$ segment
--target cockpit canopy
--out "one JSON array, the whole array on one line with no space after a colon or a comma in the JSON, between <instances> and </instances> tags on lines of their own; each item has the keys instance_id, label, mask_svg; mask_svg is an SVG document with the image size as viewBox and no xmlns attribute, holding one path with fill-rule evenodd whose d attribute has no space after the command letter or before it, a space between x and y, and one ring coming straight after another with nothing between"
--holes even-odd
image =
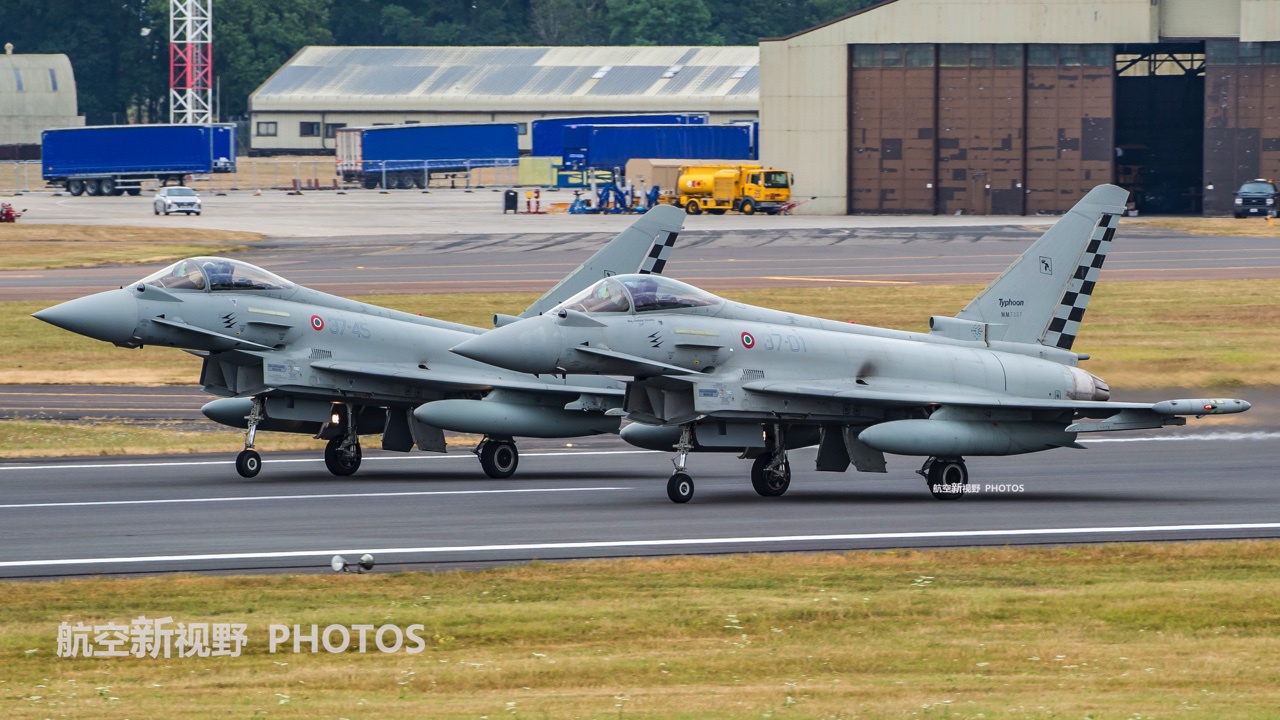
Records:
<instances>
[{"instance_id":1,"label":"cockpit canopy","mask_svg":"<svg viewBox=\"0 0 1280 720\"><path fill-rule=\"evenodd\" d=\"M241 261L217 257L195 257L182 260L139 281L140 284L151 285L167 289L208 291L281 290L293 289L294 284L261 268Z\"/></svg>"},{"instance_id":2,"label":"cockpit canopy","mask_svg":"<svg viewBox=\"0 0 1280 720\"><path fill-rule=\"evenodd\" d=\"M722 302L718 297L682 282L658 275L645 275L636 274L611 277L598 282L553 308L551 312L565 309L588 313L612 313L665 311L716 305Z\"/></svg>"}]
</instances>

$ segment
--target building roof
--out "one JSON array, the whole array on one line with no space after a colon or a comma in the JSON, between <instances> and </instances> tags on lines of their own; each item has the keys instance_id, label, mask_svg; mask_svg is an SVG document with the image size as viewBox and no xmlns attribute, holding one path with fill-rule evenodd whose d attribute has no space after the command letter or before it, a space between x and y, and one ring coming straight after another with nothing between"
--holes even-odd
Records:
<instances>
[{"instance_id":1,"label":"building roof","mask_svg":"<svg viewBox=\"0 0 1280 720\"><path fill-rule=\"evenodd\" d=\"M759 103L759 52L756 46L690 47L338 47L310 46L300 51L250 96L253 111L501 111L553 112L590 110L603 111L756 111Z\"/></svg>"}]
</instances>

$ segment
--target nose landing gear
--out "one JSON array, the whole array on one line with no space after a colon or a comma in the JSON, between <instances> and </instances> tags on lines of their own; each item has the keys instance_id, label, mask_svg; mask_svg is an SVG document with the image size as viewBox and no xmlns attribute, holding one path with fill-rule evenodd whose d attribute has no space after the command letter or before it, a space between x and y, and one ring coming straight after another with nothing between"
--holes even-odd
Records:
<instances>
[{"instance_id":1,"label":"nose landing gear","mask_svg":"<svg viewBox=\"0 0 1280 720\"><path fill-rule=\"evenodd\" d=\"M681 426L681 436L676 446L677 454L673 461L676 471L669 479L667 485L667 493L670 500L681 505L688 502L692 499L694 492L694 483L691 477L685 472L688 454L693 449L692 436L692 423L687 423Z\"/></svg>"},{"instance_id":2,"label":"nose landing gear","mask_svg":"<svg viewBox=\"0 0 1280 720\"><path fill-rule=\"evenodd\" d=\"M246 418L247 425L244 448L238 455L235 462L237 472L244 478L253 478L260 472L262 460L259 454L254 448L257 426L265 417L263 398L255 396L250 413Z\"/></svg>"}]
</instances>

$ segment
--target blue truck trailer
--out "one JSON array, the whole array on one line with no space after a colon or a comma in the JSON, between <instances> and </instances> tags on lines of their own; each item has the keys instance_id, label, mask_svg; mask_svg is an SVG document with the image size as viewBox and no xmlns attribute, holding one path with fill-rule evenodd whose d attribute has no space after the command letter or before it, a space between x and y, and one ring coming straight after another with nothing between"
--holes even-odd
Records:
<instances>
[{"instance_id":1,"label":"blue truck trailer","mask_svg":"<svg viewBox=\"0 0 1280 720\"><path fill-rule=\"evenodd\" d=\"M232 172L236 169L235 124L183 125L153 125L94 126L45 130L42 134L42 175L48 185L63 188L73 195L139 195L143 181L156 181L162 185L184 183L187 175Z\"/></svg>"},{"instance_id":2,"label":"blue truck trailer","mask_svg":"<svg viewBox=\"0 0 1280 720\"><path fill-rule=\"evenodd\" d=\"M653 125L706 125L710 119L707 113L672 113L670 114L636 114L542 118L531 122L531 139L532 155L536 157L562 157L564 153L564 131L567 126L580 125L646 124Z\"/></svg>"},{"instance_id":3,"label":"blue truck trailer","mask_svg":"<svg viewBox=\"0 0 1280 720\"><path fill-rule=\"evenodd\" d=\"M475 168L516 165L518 161L518 126L514 124L480 124L430 125L411 124L362 128L344 128L336 131L337 171L344 181L361 183L365 188L409 189L425 187L432 175L463 173Z\"/></svg>"},{"instance_id":4,"label":"blue truck trailer","mask_svg":"<svg viewBox=\"0 0 1280 720\"><path fill-rule=\"evenodd\" d=\"M566 128L564 134L565 149L562 157L563 167L568 170L604 169L624 168L628 160L635 158L651 158L745 160L751 159L751 127L743 125L579 125Z\"/></svg>"}]
</instances>

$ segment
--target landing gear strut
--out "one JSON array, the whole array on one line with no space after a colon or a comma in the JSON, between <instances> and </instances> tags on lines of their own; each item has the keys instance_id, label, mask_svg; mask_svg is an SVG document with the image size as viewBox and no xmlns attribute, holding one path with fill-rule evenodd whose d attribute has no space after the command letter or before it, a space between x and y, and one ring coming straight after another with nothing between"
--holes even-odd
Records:
<instances>
[{"instance_id":1,"label":"landing gear strut","mask_svg":"<svg viewBox=\"0 0 1280 720\"><path fill-rule=\"evenodd\" d=\"M960 458L945 458L929 457L918 473L925 477L930 491L937 500L957 500L963 498L966 493L968 482L968 472L964 460Z\"/></svg>"},{"instance_id":2,"label":"landing gear strut","mask_svg":"<svg viewBox=\"0 0 1280 720\"><path fill-rule=\"evenodd\" d=\"M324 458L327 469L335 476L349 476L353 474L360 468L362 453L358 438L354 408L350 405L343 405L345 419L343 434L329 440L324 453Z\"/></svg>"},{"instance_id":3,"label":"landing gear strut","mask_svg":"<svg viewBox=\"0 0 1280 720\"><path fill-rule=\"evenodd\" d=\"M677 454L673 461L676 472L668 479L667 492L669 499L673 502L681 504L689 502L694 495L694 484L692 478L685 472L688 454L693 449L692 436L692 423L687 423L681 426L681 436L676 446Z\"/></svg>"},{"instance_id":4,"label":"landing gear strut","mask_svg":"<svg viewBox=\"0 0 1280 720\"><path fill-rule=\"evenodd\" d=\"M765 442L771 446L768 451L757 457L752 466L751 475L752 486L760 496L775 497L783 495L789 487L791 472L787 458L783 428L780 424L775 424L772 432Z\"/></svg>"},{"instance_id":5,"label":"landing gear strut","mask_svg":"<svg viewBox=\"0 0 1280 720\"><path fill-rule=\"evenodd\" d=\"M254 397L250 413L246 418L247 425L244 448L238 455L235 463L237 471L243 478L253 478L261 471L261 458L259 454L254 448L257 426L265 418L264 401L262 397Z\"/></svg>"},{"instance_id":6,"label":"landing gear strut","mask_svg":"<svg viewBox=\"0 0 1280 720\"><path fill-rule=\"evenodd\" d=\"M515 442L510 438L493 438L486 436L473 451L479 458L482 469L488 477L495 479L503 479L511 477L515 472L518 466L519 457Z\"/></svg>"}]
</instances>

